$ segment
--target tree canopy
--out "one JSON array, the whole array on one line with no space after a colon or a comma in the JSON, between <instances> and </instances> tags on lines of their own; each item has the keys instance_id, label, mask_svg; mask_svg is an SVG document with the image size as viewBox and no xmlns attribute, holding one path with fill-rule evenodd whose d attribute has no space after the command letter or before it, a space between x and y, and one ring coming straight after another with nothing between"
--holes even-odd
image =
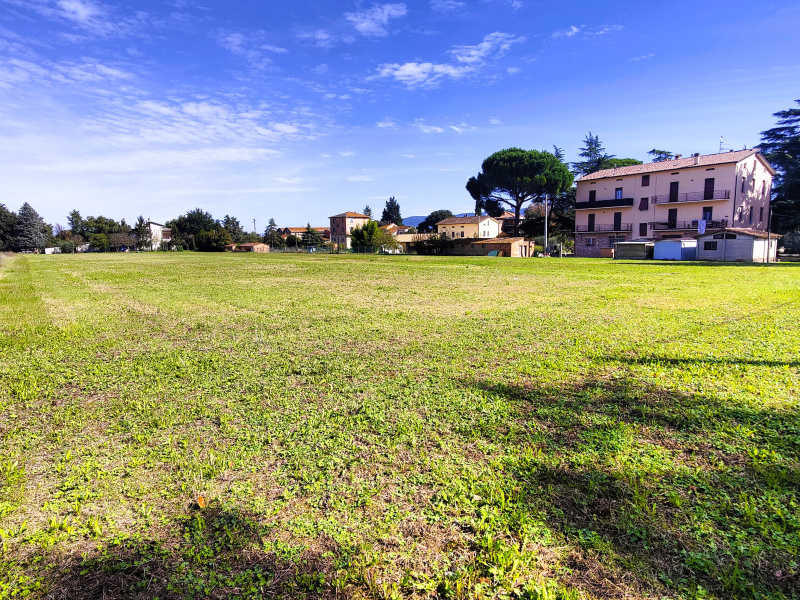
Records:
<instances>
[{"instance_id":1,"label":"tree canopy","mask_svg":"<svg viewBox=\"0 0 800 600\"><path fill-rule=\"evenodd\" d=\"M373 215L371 207L368 205L366 205L363 210L362 213L371 219Z\"/></svg>"},{"instance_id":2,"label":"tree canopy","mask_svg":"<svg viewBox=\"0 0 800 600\"><path fill-rule=\"evenodd\" d=\"M263 242L267 244L272 248L282 248L286 246L285 241L278 230L277 224L273 218L270 219L264 233Z\"/></svg>"},{"instance_id":3,"label":"tree canopy","mask_svg":"<svg viewBox=\"0 0 800 600\"><path fill-rule=\"evenodd\" d=\"M394 223L397 225L402 225L402 218L399 203L395 200L394 195L387 200L381 218L382 224Z\"/></svg>"},{"instance_id":4,"label":"tree canopy","mask_svg":"<svg viewBox=\"0 0 800 600\"><path fill-rule=\"evenodd\" d=\"M652 158L652 162L662 162L670 160L674 157L674 153L664 150L660 150L655 148L647 152Z\"/></svg>"},{"instance_id":5,"label":"tree canopy","mask_svg":"<svg viewBox=\"0 0 800 600\"><path fill-rule=\"evenodd\" d=\"M353 229L351 233L351 245L354 247L370 247L376 250L399 247L399 245L393 236L378 226L377 222L373 221L369 221L362 226L358 226Z\"/></svg>"},{"instance_id":6,"label":"tree canopy","mask_svg":"<svg viewBox=\"0 0 800 600\"><path fill-rule=\"evenodd\" d=\"M439 222L443 220L454 216L450 210L444 209L440 209L432 212L421 222L419 224L417 229L421 232L426 232L431 231L434 226Z\"/></svg>"},{"instance_id":7,"label":"tree canopy","mask_svg":"<svg viewBox=\"0 0 800 600\"><path fill-rule=\"evenodd\" d=\"M302 246L319 246L324 245L324 240L321 234L317 230L310 226L308 222L305 230L302 234Z\"/></svg>"},{"instance_id":8,"label":"tree canopy","mask_svg":"<svg viewBox=\"0 0 800 600\"><path fill-rule=\"evenodd\" d=\"M213 219L212 215L199 208L196 208L183 215L166 223L167 227L171 228L172 232L172 237L176 244L180 244L191 250L196 248L195 237L202 231L212 231L216 229L218 225L217 221Z\"/></svg>"},{"instance_id":9,"label":"tree canopy","mask_svg":"<svg viewBox=\"0 0 800 600\"><path fill-rule=\"evenodd\" d=\"M4 205L0 203L0 251L12 249L14 244L14 239L17 221L17 214L11 211Z\"/></svg>"},{"instance_id":10,"label":"tree canopy","mask_svg":"<svg viewBox=\"0 0 800 600\"><path fill-rule=\"evenodd\" d=\"M19 249L37 249L41 250L45 247L48 237L48 227L40 216L32 207L29 203L25 202L19 210L17 214L14 239L13 245Z\"/></svg>"},{"instance_id":11,"label":"tree canopy","mask_svg":"<svg viewBox=\"0 0 800 600\"><path fill-rule=\"evenodd\" d=\"M244 243L245 233L239 221L234 217L227 215L225 215L221 223L222 227L227 231L233 243Z\"/></svg>"},{"instance_id":12,"label":"tree canopy","mask_svg":"<svg viewBox=\"0 0 800 600\"><path fill-rule=\"evenodd\" d=\"M132 229L132 233L135 243L136 248L140 250L151 250L153 245L153 238L151 229L147 221L140 215L137 220Z\"/></svg>"},{"instance_id":13,"label":"tree canopy","mask_svg":"<svg viewBox=\"0 0 800 600\"><path fill-rule=\"evenodd\" d=\"M786 232L800 228L800 108L791 108L773 114L777 119L777 126L761 133L761 152L770 162L777 173L773 186L774 193L772 202L773 228L779 232ZM795 101L800 107L800 100Z\"/></svg>"},{"instance_id":14,"label":"tree canopy","mask_svg":"<svg viewBox=\"0 0 800 600\"><path fill-rule=\"evenodd\" d=\"M560 161L555 155L547 151L525 150L518 148L511 148L494 153L482 162L482 171L476 179L481 177L487 191L486 198L500 204L504 204L513 209L515 215L514 226L514 234L518 235L521 209L526 202L538 202L543 200L546 194L552 198L572 185L573 176L565 164Z\"/></svg>"}]
</instances>

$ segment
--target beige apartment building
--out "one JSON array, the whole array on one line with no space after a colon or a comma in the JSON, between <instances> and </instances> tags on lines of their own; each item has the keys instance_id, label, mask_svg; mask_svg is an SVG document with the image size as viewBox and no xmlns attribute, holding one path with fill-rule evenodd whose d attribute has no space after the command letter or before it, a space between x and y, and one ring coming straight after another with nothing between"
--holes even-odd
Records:
<instances>
[{"instance_id":1,"label":"beige apartment building","mask_svg":"<svg viewBox=\"0 0 800 600\"><path fill-rule=\"evenodd\" d=\"M489 216L476 216L474 217L453 217L442 220L436 224L437 230L440 235L452 238L480 238L484 239L498 237L501 225L500 221Z\"/></svg>"},{"instance_id":2,"label":"beige apartment building","mask_svg":"<svg viewBox=\"0 0 800 600\"><path fill-rule=\"evenodd\" d=\"M349 211L329 217L330 221L330 239L332 244L338 244L340 248L350 249L351 245L351 238L350 234L355 227L363 226L370 221L370 217L359 213Z\"/></svg>"},{"instance_id":3,"label":"beige apartment building","mask_svg":"<svg viewBox=\"0 0 800 600\"><path fill-rule=\"evenodd\" d=\"M584 176L577 182L576 205L575 254L580 257L600 257L604 248L613 248L615 243L636 240L680 239L689 238L703 232L733 227L767 230L773 177L776 173L759 151L755 149L684 158L679 155L668 161L601 170Z\"/></svg>"}]
</instances>

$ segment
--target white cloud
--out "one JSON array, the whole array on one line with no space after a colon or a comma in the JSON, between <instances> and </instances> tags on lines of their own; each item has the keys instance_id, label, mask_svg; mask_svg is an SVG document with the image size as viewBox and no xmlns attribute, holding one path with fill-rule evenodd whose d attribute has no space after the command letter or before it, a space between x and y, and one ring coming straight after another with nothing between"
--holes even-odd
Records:
<instances>
[{"instance_id":1,"label":"white cloud","mask_svg":"<svg viewBox=\"0 0 800 600\"><path fill-rule=\"evenodd\" d=\"M345 181L356 182L366 182L373 181L373 178L369 176L365 175L360 175L356 176L347 177Z\"/></svg>"},{"instance_id":2,"label":"white cloud","mask_svg":"<svg viewBox=\"0 0 800 600\"><path fill-rule=\"evenodd\" d=\"M462 123L458 125L450 125L449 128L459 134L469 131L477 130L477 127L469 125L465 123Z\"/></svg>"},{"instance_id":3,"label":"white cloud","mask_svg":"<svg viewBox=\"0 0 800 600\"><path fill-rule=\"evenodd\" d=\"M409 62L402 64L384 64L379 67L377 77L390 78L411 88L418 87L429 87L437 84L445 77L456 79L464 76L473 70L469 67L461 67L445 64Z\"/></svg>"},{"instance_id":4,"label":"white cloud","mask_svg":"<svg viewBox=\"0 0 800 600\"><path fill-rule=\"evenodd\" d=\"M380 128L391 128L393 129L397 127L397 124L392 120L387 118L380 121L380 122L376 123L376 126Z\"/></svg>"},{"instance_id":5,"label":"white cloud","mask_svg":"<svg viewBox=\"0 0 800 600\"><path fill-rule=\"evenodd\" d=\"M490 58L498 58L507 53L512 44L524 42L526 38L522 36L516 36L509 34L499 32L495 32L485 36L482 42L476 45L466 45L456 46L448 52L460 63L475 64L480 63Z\"/></svg>"},{"instance_id":6,"label":"white cloud","mask_svg":"<svg viewBox=\"0 0 800 600\"><path fill-rule=\"evenodd\" d=\"M510 67L506 69L509 74L515 74L519 72L520 70L520 68L516 67Z\"/></svg>"},{"instance_id":7,"label":"white cloud","mask_svg":"<svg viewBox=\"0 0 800 600\"><path fill-rule=\"evenodd\" d=\"M401 154L400 156L407 158L412 159L416 157L416 155L412 154Z\"/></svg>"},{"instance_id":8,"label":"white cloud","mask_svg":"<svg viewBox=\"0 0 800 600\"><path fill-rule=\"evenodd\" d=\"M492 118L489 120L489 124L492 125L502 125L503 123L502 121L496 118Z\"/></svg>"},{"instance_id":9,"label":"white cloud","mask_svg":"<svg viewBox=\"0 0 800 600\"><path fill-rule=\"evenodd\" d=\"M381 5L375 5L371 9L345 14L345 18L350 21L358 32L367 37L385 37L388 33L387 26L390 20L400 18L407 14L407 6L403 3L389 3Z\"/></svg>"},{"instance_id":10,"label":"white cloud","mask_svg":"<svg viewBox=\"0 0 800 600\"><path fill-rule=\"evenodd\" d=\"M426 134L437 133L442 133L445 131L442 127L426 125L423 121L416 121L415 125L421 132Z\"/></svg>"},{"instance_id":11,"label":"white cloud","mask_svg":"<svg viewBox=\"0 0 800 600\"><path fill-rule=\"evenodd\" d=\"M340 151L338 154L343 157L350 157L355 156L356 153L352 151Z\"/></svg>"},{"instance_id":12,"label":"white cloud","mask_svg":"<svg viewBox=\"0 0 800 600\"><path fill-rule=\"evenodd\" d=\"M629 59L632 61L637 61L646 60L651 58L654 57L654 53L649 53L651 54L648 54L636 57Z\"/></svg>"},{"instance_id":13,"label":"white cloud","mask_svg":"<svg viewBox=\"0 0 800 600\"><path fill-rule=\"evenodd\" d=\"M289 52L284 48L262 43L266 34L262 31L250 32L228 31L217 31L213 35L218 45L235 55L244 57L253 69L262 70L271 67L272 59L264 54L266 52L277 54L283 54Z\"/></svg>"},{"instance_id":14,"label":"white cloud","mask_svg":"<svg viewBox=\"0 0 800 600\"><path fill-rule=\"evenodd\" d=\"M430 3L432 10L439 12L453 12L461 9L465 7L465 2L458 0L431 0Z\"/></svg>"},{"instance_id":15,"label":"white cloud","mask_svg":"<svg viewBox=\"0 0 800 600\"><path fill-rule=\"evenodd\" d=\"M337 38L324 29L311 30L305 29L299 29L294 32L298 40L305 42L324 49L330 49L338 42Z\"/></svg>"},{"instance_id":16,"label":"white cloud","mask_svg":"<svg viewBox=\"0 0 800 600\"><path fill-rule=\"evenodd\" d=\"M625 27L618 25L605 25L603 26L590 28L583 25L578 26L572 25L568 29L557 31L552 34L552 38L571 38L579 35L585 37L596 37L616 32L622 31Z\"/></svg>"},{"instance_id":17,"label":"white cloud","mask_svg":"<svg viewBox=\"0 0 800 600\"><path fill-rule=\"evenodd\" d=\"M81 0L58 0L57 5L61 12L62 16L83 25L89 24L94 20L105 16L105 10L100 6L92 2Z\"/></svg>"}]
</instances>

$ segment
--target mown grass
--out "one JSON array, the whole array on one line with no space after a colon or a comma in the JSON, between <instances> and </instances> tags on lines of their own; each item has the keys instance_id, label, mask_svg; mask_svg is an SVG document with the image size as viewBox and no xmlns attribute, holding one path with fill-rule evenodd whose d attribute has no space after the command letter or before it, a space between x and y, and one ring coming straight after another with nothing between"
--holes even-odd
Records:
<instances>
[{"instance_id":1,"label":"mown grass","mask_svg":"<svg viewBox=\"0 0 800 600\"><path fill-rule=\"evenodd\" d=\"M0 280L0 597L95 598L349 597L530 598L799 598L800 372L800 267L560 260L350 256L214 255L185 254L21 256L3 262Z\"/></svg>"}]
</instances>

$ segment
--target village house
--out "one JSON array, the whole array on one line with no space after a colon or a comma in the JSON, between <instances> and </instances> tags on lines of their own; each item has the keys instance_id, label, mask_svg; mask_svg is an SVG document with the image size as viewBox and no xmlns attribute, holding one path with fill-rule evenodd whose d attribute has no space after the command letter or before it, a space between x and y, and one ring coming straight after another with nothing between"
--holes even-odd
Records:
<instances>
[{"instance_id":1,"label":"village house","mask_svg":"<svg viewBox=\"0 0 800 600\"><path fill-rule=\"evenodd\" d=\"M294 235L299 240L306 231L307 227L286 227L277 229L279 233L285 240L289 235ZM330 240L330 230L326 227L312 227L312 229L317 230L325 241Z\"/></svg>"},{"instance_id":2,"label":"village house","mask_svg":"<svg viewBox=\"0 0 800 600\"><path fill-rule=\"evenodd\" d=\"M534 241L526 240L522 237L497 237L488 239L480 239L458 238L453 240L453 247L447 250L447 254L463 256L489 256L512 257L534 257Z\"/></svg>"},{"instance_id":3,"label":"village house","mask_svg":"<svg viewBox=\"0 0 800 600\"><path fill-rule=\"evenodd\" d=\"M351 238L350 234L355 227L361 227L370 221L370 217L364 214L348 211L329 217L330 221L330 241L344 249L351 249Z\"/></svg>"},{"instance_id":4,"label":"village house","mask_svg":"<svg viewBox=\"0 0 800 600\"><path fill-rule=\"evenodd\" d=\"M410 226L398 225L394 223L390 223L379 227L380 229L388 233L394 237L401 234L407 234L415 229Z\"/></svg>"},{"instance_id":5,"label":"village house","mask_svg":"<svg viewBox=\"0 0 800 600\"><path fill-rule=\"evenodd\" d=\"M775 171L757 149L701 156L697 154L685 159L678 155L669 161L607 169L585 175L577 182L576 205L575 253L580 257L600 257L604 249L613 248L617 243L635 240L686 239L699 233L733 227L767 231L772 182Z\"/></svg>"},{"instance_id":6,"label":"village house","mask_svg":"<svg viewBox=\"0 0 800 600\"><path fill-rule=\"evenodd\" d=\"M169 244L171 240L171 229L163 226L164 225L148 220L147 225L150 230L151 238L151 250L156 251L156 250L165 249Z\"/></svg>"},{"instance_id":7,"label":"village house","mask_svg":"<svg viewBox=\"0 0 800 600\"><path fill-rule=\"evenodd\" d=\"M490 216L475 216L471 217L451 217L436 223L437 230L440 235L452 238L478 238L485 239L497 237L500 233L500 221Z\"/></svg>"}]
</instances>

